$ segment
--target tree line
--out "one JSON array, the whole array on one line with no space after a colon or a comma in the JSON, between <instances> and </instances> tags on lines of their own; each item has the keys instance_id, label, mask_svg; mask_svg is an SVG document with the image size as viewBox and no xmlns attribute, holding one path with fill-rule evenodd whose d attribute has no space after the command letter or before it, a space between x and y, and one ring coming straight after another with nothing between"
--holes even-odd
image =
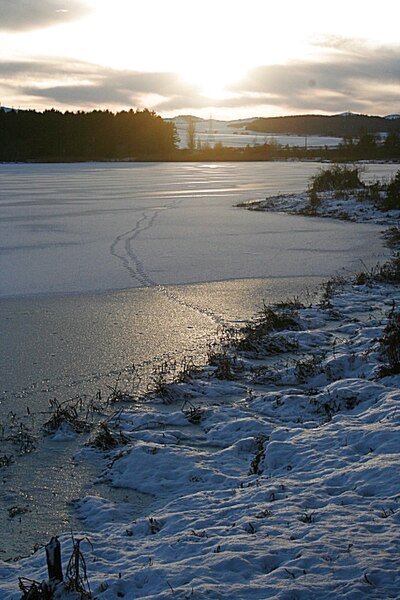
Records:
<instances>
[{"instance_id":1,"label":"tree line","mask_svg":"<svg viewBox=\"0 0 400 600\"><path fill-rule=\"evenodd\" d=\"M124 111L113 113L107 110L96 110L89 112L61 112L53 109L40 112L33 110L8 110L0 109L0 160L5 161L35 160L44 161L101 160L126 159L141 160L151 157L156 158L166 156L175 150L177 145L177 137L175 125L162 119L153 112L146 109Z\"/></svg>"}]
</instances>

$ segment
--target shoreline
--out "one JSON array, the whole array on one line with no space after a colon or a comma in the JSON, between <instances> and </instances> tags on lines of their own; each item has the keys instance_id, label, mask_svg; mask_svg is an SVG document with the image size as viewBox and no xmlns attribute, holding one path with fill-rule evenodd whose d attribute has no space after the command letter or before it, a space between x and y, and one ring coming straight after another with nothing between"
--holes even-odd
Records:
<instances>
[{"instance_id":1,"label":"shoreline","mask_svg":"<svg viewBox=\"0 0 400 600\"><path fill-rule=\"evenodd\" d=\"M101 164L108 163L113 164L168 163L176 164L179 163L211 163L236 162L240 163L247 162L252 163L256 162L279 163L289 163L298 162L302 163L343 164L373 164L400 164L400 159L358 159L354 160L350 159L326 159L318 157L306 158L302 157L272 158L223 158L219 159L213 158L186 158L168 159L156 159L152 158L146 159L104 159L48 160L1 160L0 164L8 165L13 164L19 165L32 164L36 165L39 164Z\"/></svg>"}]
</instances>

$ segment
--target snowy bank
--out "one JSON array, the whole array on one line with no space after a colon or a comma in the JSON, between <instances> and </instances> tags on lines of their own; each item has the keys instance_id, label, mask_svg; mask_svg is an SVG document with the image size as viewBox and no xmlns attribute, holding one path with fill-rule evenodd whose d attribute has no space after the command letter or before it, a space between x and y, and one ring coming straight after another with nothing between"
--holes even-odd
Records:
<instances>
[{"instance_id":1,"label":"snowy bank","mask_svg":"<svg viewBox=\"0 0 400 600\"><path fill-rule=\"evenodd\" d=\"M273 212L282 212L299 215L334 218L362 223L372 223L388 226L398 226L400 218L400 169L388 182L376 180L371 183L366 183L361 179L362 168L358 165L350 166L346 165L334 165L322 170L311 178L308 190L302 193L270 196L262 200L255 200L239 203L238 206L245 207L251 210Z\"/></svg>"},{"instance_id":2,"label":"snowy bank","mask_svg":"<svg viewBox=\"0 0 400 600\"><path fill-rule=\"evenodd\" d=\"M374 205L360 199L355 195L336 197L331 194L325 192L322 196L322 203L316 206L310 206L310 198L307 192L285 195L272 196L262 200L250 201L239 205L252 210L270 212L286 212L290 214L294 214L319 217L337 218L338 219L363 223L373 223L387 226L399 221L400 217L400 210L392 210L383 212L375 208Z\"/></svg>"}]
</instances>

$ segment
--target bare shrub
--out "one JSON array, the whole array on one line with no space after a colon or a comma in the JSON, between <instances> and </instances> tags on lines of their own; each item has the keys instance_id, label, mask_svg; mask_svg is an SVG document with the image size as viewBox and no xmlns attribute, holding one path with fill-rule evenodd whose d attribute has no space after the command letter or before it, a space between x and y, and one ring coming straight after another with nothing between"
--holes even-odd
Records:
<instances>
[{"instance_id":1,"label":"bare shrub","mask_svg":"<svg viewBox=\"0 0 400 600\"><path fill-rule=\"evenodd\" d=\"M400 210L400 169L389 183L386 188L386 197L382 200L382 204L381 206L382 210Z\"/></svg>"},{"instance_id":2,"label":"bare shrub","mask_svg":"<svg viewBox=\"0 0 400 600\"><path fill-rule=\"evenodd\" d=\"M396 312L393 306L392 312L390 312L387 324L384 330L384 334L380 342L380 346L381 358L386 362L380 369L380 375L383 376L399 374L400 372L400 312Z\"/></svg>"},{"instance_id":3,"label":"bare shrub","mask_svg":"<svg viewBox=\"0 0 400 600\"><path fill-rule=\"evenodd\" d=\"M360 178L360 169L356 166L340 165L336 164L328 168L321 170L311 179L311 183L309 189L310 193L330 191L340 191L364 188L364 184Z\"/></svg>"},{"instance_id":4,"label":"bare shrub","mask_svg":"<svg viewBox=\"0 0 400 600\"><path fill-rule=\"evenodd\" d=\"M385 231L383 235L386 244L389 248L398 249L400 246L400 227L398 226L394 226Z\"/></svg>"},{"instance_id":5,"label":"bare shrub","mask_svg":"<svg viewBox=\"0 0 400 600\"><path fill-rule=\"evenodd\" d=\"M267 335L274 331L291 330L299 330L298 313L296 306L285 305L277 306L273 308L264 303L262 309L253 321L250 321L242 330L242 339L239 340L237 346L239 350L252 351L258 352L265 349L265 344L263 340Z\"/></svg>"},{"instance_id":6,"label":"bare shrub","mask_svg":"<svg viewBox=\"0 0 400 600\"><path fill-rule=\"evenodd\" d=\"M105 422L100 422L97 427L96 431L94 433L93 437L89 440L88 445L89 446L105 451L113 449L121 445L127 444L129 442L129 438L122 433L121 431L117 432L112 431L108 424Z\"/></svg>"},{"instance_id":7,"label":"bare shrub","mask_svg":"<svg viewBox=\"0 0 400 600\"><path fill-rule=\"evenodd\" d=\"M191 424L196 424L200 423L204 413L204 409L198 406L193 405L190 401L186 400L183 405L181 410L187 419Z\"/></svg>"},{"instance_id":8,"label":"bare shrub","mask_svg":"<svg viewBox=\"0 0 400 600\"><path fill-rule=\"evenodd\" d=\"M81 433L90 431L92 427L87 415L82 414L84 407L84 401L80 396L60 403L56 398L50 401L50 406L53 411L50 417L44 424L44 428L47 433L55 432L62 424L67 423L76 433Z\"/></svg>"}]
</instances>

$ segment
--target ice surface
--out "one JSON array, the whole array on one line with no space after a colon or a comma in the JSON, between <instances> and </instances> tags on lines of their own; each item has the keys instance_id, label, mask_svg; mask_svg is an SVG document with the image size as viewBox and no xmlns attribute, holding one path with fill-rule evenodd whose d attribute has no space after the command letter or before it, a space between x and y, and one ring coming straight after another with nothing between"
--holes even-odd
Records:
<instances>
[{"instance_id":1,"label":"ice surface","mask_svg":"<svg viewBox=\"0 0 400 600\"><path fill-rule=\"evenodd\" d=\"M239 202L264 199L267 194L303 190L319 165L315 163L128 164L109 163L104 164L52 165L0 165L0 273L0 295L4 297L37 294L106 291L136 287L254 278L310 276L330 276L339 268L355 269L360 260L375 261L381 256L382 248L373 226L311 220L272 213L262 218L258 214L245 213L233 206ZM373 170L387 172L389 167L374 165Z\"/></svg>"}]
</instances>

